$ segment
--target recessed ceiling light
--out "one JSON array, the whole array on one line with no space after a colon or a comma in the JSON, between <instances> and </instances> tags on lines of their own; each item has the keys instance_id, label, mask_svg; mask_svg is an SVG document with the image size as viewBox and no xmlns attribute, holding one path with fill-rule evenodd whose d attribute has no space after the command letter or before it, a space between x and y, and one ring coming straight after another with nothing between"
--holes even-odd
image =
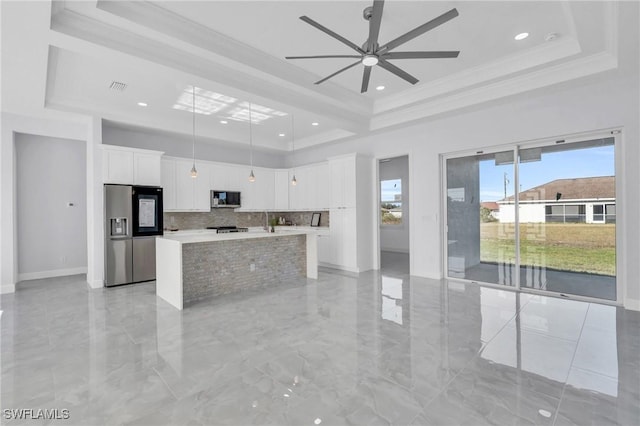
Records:
<instances>
[{"instance_id":1,"label":"recessed ceiling light","mask_svg":"<svg viewBox=\"0 0 640 426\"><path fill-rule=\"evenodd\" d=\"M148 104L144 102L138 102L137 105L143 107L149 106L148 105Z\"/></svg>"},{"instance_id":2,"label":"recessed ceiling light","mask_svg":"<svg viewBox=\"0 0 640 426\"><path fill-rule=\"evenodd\" d=\"M311 125L313 126L317 126L320 124L317 122L312 122Z\"/></svg>"},{"instance_id":3,"label":"recessed ceiling light","mask_svg":"<svg viewBox=\"0 0 640 426\"><path fill-rule=\"evenodd\" d=\"M285 133L280 133L279 135L280 137L284 137L285 135Z\"/></svg>"},{"instance_id":4,"label":"recessed ceiling light","mask_svg":"<svg viewBox=\"0 0 640 426\"><path fill-rule=\"evenodd\" d=\"M525 32L518 34L513 38L516 40L522 40L528 37L529 35L529 33Z\"/></svg>"},{"instance_id":5,"label":"recessed ceiling light","mask_svg":"<svg viewBox=\"0 0 640 426\"><path fill-rule=\"evenodd\" d=\"M220 123L222 124L226 124L229 122L226 120L220 120Z\"/></svg>"},{"instance_id":6,"label":"recessed ceiling light","mask_svg":"<svg viewBox=\"0 0 640 426\"><path fill-rule=\"evenodd\" d=\"M377 85L376 90L381 91L385 89L385 86L381 85L379 86L378 87Z\"/></svg>"}]
</instances>

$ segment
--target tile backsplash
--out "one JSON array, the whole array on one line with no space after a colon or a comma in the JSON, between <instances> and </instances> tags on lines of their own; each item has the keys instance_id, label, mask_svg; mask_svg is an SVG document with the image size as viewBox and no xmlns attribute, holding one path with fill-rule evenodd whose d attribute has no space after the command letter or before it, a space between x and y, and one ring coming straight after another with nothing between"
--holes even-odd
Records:
<instances>
[{"instance_id":1,"label":"tile backsplash","mask_svg":"<svg viewBox=\"0 0 640 426\"><path fill-rule=\"evenodd\" d=\"M232 209L216 209L209 212L165 212L163 216L164 224L165 229L177 229L181 230L194 229L203 229L207 227L220 226L255 227L265 225L265 214L262 212L236 212ZM301 226L309 226L311 223L311 218L314 211L306 212L269 212L269 219L283 217L288 224L293 224ZM329 226L330 220L329 215L329 211L316 211L321 213L320 226Z\"/></svg>"}]
</instances>

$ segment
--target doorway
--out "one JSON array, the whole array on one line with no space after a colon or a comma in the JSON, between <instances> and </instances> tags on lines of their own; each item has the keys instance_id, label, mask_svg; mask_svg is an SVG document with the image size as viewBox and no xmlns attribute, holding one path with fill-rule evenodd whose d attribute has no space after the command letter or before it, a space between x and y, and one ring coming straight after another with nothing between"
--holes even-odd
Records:
<instances>
[{"instance_id":1,"label":"doorway","mask_svg":"<svg viewBox=\"0 0 640 426\"><path fill-rule=\"evenodd\" d=\"M537 292L553 293L562 296L617 301L616 258L616 223L615 136L587 138L570 142L562 140L530 145L520 145L504 150L489 152L477 151L472 155L454 156L444 159L446 224L444 233L446 237L445 256L447 277Z\"/></svg>"},{"instance_id":2,"label":"doorway","mask_svg":"<svg viewBox=\"0 0 640 426\"><path fill-rule=\"evenodd\" d=\"M397 157L381 159L378 164L379 176L378 188L380 205L379 212L380 258L380 268L387 273L404 274L408 275L410 271L410 257L409 222L410 218L409 207L410 203L409 188L409 159L407 155Z\"/></svg>"}]
</instances>

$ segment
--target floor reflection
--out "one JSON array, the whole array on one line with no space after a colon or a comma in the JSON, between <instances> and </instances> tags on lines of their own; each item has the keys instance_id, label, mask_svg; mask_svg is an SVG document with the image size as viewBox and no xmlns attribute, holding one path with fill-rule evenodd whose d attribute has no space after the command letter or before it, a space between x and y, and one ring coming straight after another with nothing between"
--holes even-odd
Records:
<instances>
[{"instance_id":1,"label":"floor reflection","mask_svg":"<svg viewBox=\"0 0 640 426\"><path fill-rule=\"evenodd\" d=\"M118 288L89 291L81 276L21 283L16 294L0 298L2 385L2 408L67 408L78 424L206 424L217 423L244 424L515 424L640 424L640 314L613 307L408 276L407 258L379 272L367 272L356 276L334 272L321 272L319 279L284 283L280 287L204 300L180 312L155 297L153 283Z\"/></svg>"}]
</instances>

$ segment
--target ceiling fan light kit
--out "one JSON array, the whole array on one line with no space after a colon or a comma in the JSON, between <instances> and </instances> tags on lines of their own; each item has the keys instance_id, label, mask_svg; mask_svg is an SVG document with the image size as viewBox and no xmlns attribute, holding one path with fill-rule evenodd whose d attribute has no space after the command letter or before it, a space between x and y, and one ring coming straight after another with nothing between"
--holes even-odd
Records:
<instances>
[{"instance_id":1,"label":"ceiling fan light kit","mask_svg":"<svg viewBox=\"0 0 640 426\"><path fill-rule=\"evenodd\" d=\"M361 47L306 16L300 16L301 20L332 37L356 51L357 55L327 55L305 56L287 56L286 59L353 58L358 61L351 64L314 83L319 84L361 63L364 65L361 93L367 92L371 74L372 67L378 65L382 68L412 84L417 84L418 79L389 62L389 60L406 59L458 58L460 51L422 51L390 52L394 49L423 34L445 23L459 15L458 11L454 8L445 13L382 45L378 45L378 39L384 5L384 0L374 0L373 5L364 9L363 16L369 23L369 34L367 39Z\"/></svg>"}]
</instances>

